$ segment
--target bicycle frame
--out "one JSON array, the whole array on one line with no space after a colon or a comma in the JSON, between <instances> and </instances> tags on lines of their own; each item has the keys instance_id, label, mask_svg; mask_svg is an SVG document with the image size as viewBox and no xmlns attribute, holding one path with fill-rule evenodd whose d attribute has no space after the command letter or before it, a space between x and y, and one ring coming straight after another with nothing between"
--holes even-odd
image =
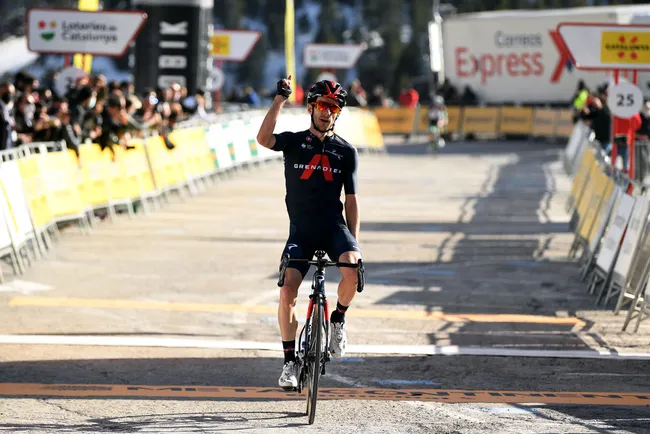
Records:
<instances>
[{"instance_id":1,"label":"bicycle frame","mask_svg":"<svg viewBox=\"0 0 650 434\"><path fill-rule=\"evenodd\" d=\"M357 291L362 292L365 284L363 263L360 258L358 264L335 262L331 262L324 259L326 252L319 250L315 252L316 260L290 259L289 254L284 255L280 268L280 274L277 286L283 287L286 270L290 263L306 263L317 267L312 282L312 291L310 295L306 321L298 338L299 348L296 358L299 370L297 392L301 393L304 385L308 383L307 406L307 413L310 425L314 422L317 398L319 377L325 374L325 365L330 359L328 344L329 340L329 311L325 291L325 268L334 266L338 267L357 268L358 282ZM314 319L313 312L318 308L318 315ZM324 338L321 334L324 329ZM316 327L315 331L310 329Z\"/></svg>"},{"instance_id":2,"label":"bicycle frame","mask_svg":"<svg viewBox=\"0 0 650 434\"><path fill-rule=\"evenodd\" d=\"M324 304L326 318L329 318L329 315L327 299L325 293L325 271L320 269L315 272L312 282L312 294L310 295L310 299L307 312L307 322L311 319L314 302L314 297L321 298Z\"/></svg>"}]
</instances>

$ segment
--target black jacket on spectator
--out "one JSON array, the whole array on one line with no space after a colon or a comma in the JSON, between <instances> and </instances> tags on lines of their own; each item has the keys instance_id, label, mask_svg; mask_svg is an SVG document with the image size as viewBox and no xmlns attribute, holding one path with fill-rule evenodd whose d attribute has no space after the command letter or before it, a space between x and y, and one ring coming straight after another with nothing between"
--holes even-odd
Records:
<instances>
[{"instance_id":1,"label":"black jacket on spectator","mask_svg":"<svg viewBox=\"0 0 650 434\"><path fill-rule=\"evenodd\" d=\"M78 149L81 142L81 137L77 136L74 130L73 126L68 123L68 124L61 126L56 132L56 140L61 140L65 141L67 148L73 150L79 158L79 151Z\"/></svg>"},{"instance_id":2,"label":"black jacket on spectator","mask_svg":"<svg viewBox=\"0 0 650 434\"><path fill-rule=\"evenodd\" d=\"M640 135L650 136L650 116L646 116L646 114L642 113L641 114L641 124L640 128L635 132Z\"/></svg>"},{"instance_id":3,"label":"black jacket on spectator","mask_svg":"<svg viewBox=\"0 0 650 434\"><path fill-rule=\"evenodd\" d=\"M99 138L98 143L103 151L107 146L114 155L113 145L119 144L119 137L129 129L125 126L115 122L111 116L106 110L102 114L102 133Z\"/></svg>"},{"instance_id":4,"label":"black jacket on spectator","mask_svg":"<svg viewBox=\"0 0 650 434\"><path fill-rule=\"evenodd\" d=\"M610 112L608 107L604 106L602 108L598 109L594 107L590 107L591 109L589 113L585 115L585 118L591 122L591 127L594 132L595 138L603 146L611 142L611 127L612 121Z\"/></svg>"},{"instance_id":5,"label":"black jacket on spectator","mask_svg":"<svg viewBox=\"0 0 650 434\"><path fill-rule=\"evenodd\" d=\"M0 101L0 150L4 150L9 149L13 147L12 128L13 121L10 113L6 105L3 101Z\"/></svg>"}]
</instances>

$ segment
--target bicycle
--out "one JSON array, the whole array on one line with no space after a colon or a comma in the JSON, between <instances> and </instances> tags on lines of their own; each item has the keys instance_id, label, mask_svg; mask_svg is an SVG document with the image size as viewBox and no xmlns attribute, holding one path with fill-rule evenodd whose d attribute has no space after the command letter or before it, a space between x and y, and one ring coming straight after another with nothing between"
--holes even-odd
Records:
<instances>
[{"instance_id":1,"label":"bicycle","mask_svg":"<svg viewBox=\"0 0 650 434\"><path fill-rule=\"evenodd\" d=\"M288 253L283 256L280 268L280 275L278 281L278 286L283 287L286 270L290 264L306 263L317 267L313 277L309 305L307 311L307 318L298 340L299 344L296 356L296 361L298 368L298 387L293 390L301 394L303 386L307 387L307 409L306 414L309 418L309 424L313 424L315 416L319 379L321 375L325 375L325 364L330 361L329 346L329 314L327 301L325 293L325 268L332 267L357 268L358 281L357 292L362 292L365 286L363 261L359 259L358 263L332 262L325 259L326 252L319 250L315 252L316 260L298 259L291 259Z\"/></svg>"}]
</instances>

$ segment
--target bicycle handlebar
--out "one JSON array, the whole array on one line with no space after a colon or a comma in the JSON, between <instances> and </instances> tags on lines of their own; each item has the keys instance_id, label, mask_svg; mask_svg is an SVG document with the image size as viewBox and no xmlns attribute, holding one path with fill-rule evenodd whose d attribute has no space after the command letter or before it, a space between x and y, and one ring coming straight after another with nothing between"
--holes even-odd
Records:
<instances>
[{"instance_id":1,"label":"bicycle handlebar","mask_svg":"<svg viewBox=\"0 0 650 434\"><path fill-rule=\"evenodd\" d=\"M344 262L336 262L321 260L295 259L291 259L287 253L282 259L282 260L278 282L278 287L282 287L284 284L286 270L291 263L306 263L310 265L316 265L319 269L328 267L347 268L357 268L357 278L358 276L357 292L361 293L363 291L365 284L363 261L360 258L357 264Z\"/></svg>"}]
</instances>

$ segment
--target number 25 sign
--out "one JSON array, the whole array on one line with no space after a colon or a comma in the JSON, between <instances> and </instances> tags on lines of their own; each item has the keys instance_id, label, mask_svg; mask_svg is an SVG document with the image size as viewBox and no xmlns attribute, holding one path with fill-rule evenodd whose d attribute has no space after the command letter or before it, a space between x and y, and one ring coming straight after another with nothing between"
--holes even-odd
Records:
<instances>
[{"instance_id":1,"label":"number 25 sign","mask_svg":"<svg viewBox=\"0 0 650 434\"><path fill-rule=\"evenodd\" d=\"M630 118L640 111L644 100L642 92L639 87L629 82L620 82L619 84L611 85L608 90L607 103L612 114L620 118Z\"/></svg>"}]
</instances>

